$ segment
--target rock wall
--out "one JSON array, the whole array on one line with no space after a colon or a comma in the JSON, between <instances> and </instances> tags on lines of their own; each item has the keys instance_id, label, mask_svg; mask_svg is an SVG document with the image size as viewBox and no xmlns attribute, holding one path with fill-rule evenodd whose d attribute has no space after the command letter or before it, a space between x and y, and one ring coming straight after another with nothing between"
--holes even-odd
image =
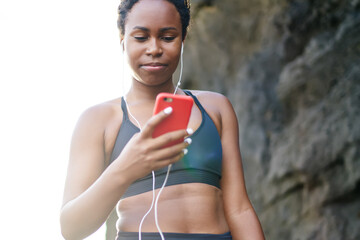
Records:
<instances>
[{"instance_id":1,"label":"rock wall","mask_svg":"<svg viewBox=\"0 0 360 240\"><path fill-rule=\"evenodd\" d=\"M192 0L193 23L185 44L184 61L184 88L215 90L228 96L234 106L238 116L240 131L240 138L246 182L249 194L261 221L267 239L330 239L343 240L360 239L360 0L196 0Z\"/></svg>"}]
</instances>

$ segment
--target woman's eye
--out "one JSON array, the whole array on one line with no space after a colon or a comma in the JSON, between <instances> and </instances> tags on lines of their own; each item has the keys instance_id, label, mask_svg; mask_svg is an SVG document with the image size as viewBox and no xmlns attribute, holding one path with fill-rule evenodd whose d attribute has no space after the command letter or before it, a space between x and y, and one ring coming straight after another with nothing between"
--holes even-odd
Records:
<instances>
[{"instance_id":1,"label":"woman's eye","mask_svg":"<svg viewBox=\"0 0 360 240\"><path fill-rule=\"evenodd\" d=\"M169 41L169 42L174 40L176 38L174 37L162 37L163 40L168 41Z\"/></svg>"},{"instance_id":2,"label":"woman's eye","mask_svg":"<svg viewBox=\"0 0 360 240\"><path fill-rule=\"evenodd\" d=\"M143 41L147 40L147 37L145 37L135 36L134 38L139 41Z\"/></svg>"}]
</instances>

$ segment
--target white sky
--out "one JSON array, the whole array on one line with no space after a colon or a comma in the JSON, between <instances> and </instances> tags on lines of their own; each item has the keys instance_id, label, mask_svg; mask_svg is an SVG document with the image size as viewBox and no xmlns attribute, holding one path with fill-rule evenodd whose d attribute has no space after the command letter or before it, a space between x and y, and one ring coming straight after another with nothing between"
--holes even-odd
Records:
<instances>
[{"instance_id":1,"label":"white sky","mask_svg":"<svg viewBox=\"0 0 360 240\"><path fill-rule=\"evenodd\" d=\"M61 1L45 0L0 0L0 155L1 159L0 176L0 239L62 239L59 224L59 213L67 164L70 139L75 124L79 116L87 107L119 96L122 92L121 72L122 68L118 32L116 25L118 0L103 1L99 0L65 0ZM88 239L103 239L103 231Z\"/></svg>"}]
</instances>

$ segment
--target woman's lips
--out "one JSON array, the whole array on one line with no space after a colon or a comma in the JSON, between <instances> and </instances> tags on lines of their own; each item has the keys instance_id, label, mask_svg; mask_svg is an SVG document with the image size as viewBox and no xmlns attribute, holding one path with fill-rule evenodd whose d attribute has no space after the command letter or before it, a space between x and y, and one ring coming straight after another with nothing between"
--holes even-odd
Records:
<instances>
[{"instance_id":1,"label":"woman's lips","mask_svg":"<svg viewBox=\"0 0 360 240\"><path fill-rule=\"evenodd\" d=\"M156 63L148 63L150 64L145 64L141 65L141 69L142 68L147 71L160 71L166 68L167 65L166 64Z\"/></svg>"}]
</instances>

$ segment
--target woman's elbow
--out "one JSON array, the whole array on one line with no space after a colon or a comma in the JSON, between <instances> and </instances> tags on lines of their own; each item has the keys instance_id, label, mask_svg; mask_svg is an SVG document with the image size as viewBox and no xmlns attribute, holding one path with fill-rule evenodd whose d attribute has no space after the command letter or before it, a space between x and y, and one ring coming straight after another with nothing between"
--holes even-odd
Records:
<instances>
[{"instance_id":1,"label":"woman's elbow","mask_svg":"<svg viewBox=\"0 0 360 240\"><path fill-rule=\"evenodd\" d=\"M79 236L82 234L79 234L79 229L77 226L77 224L72 221L68 215L66 210L62 210L60 214L60 223L61 233L64 239L67 240L79 240L84 238L87 236Z\"/></svg>"}]
</instances>

